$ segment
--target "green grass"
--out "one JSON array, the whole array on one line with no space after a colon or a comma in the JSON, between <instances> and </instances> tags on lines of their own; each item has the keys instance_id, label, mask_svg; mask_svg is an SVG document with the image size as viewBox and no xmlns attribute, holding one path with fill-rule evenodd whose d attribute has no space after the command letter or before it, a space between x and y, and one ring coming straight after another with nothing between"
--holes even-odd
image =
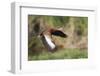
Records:
<instances>
[{"instance_id":1,"label":"green grass","mask_svg":"<svg viewBox=\"0 0 100 76\"><path fill-rule=\"evenodd\" d=\"M36 54L32 53L33 52L28 53L28 59L29 61L36 60L48 60L61 59L75 59L84 58L88 58L88 53L87 49L61 49L63 50L58 50L58 51L51 53L53 52L43 51L40 53Z\"/></svg>"}]
</instances>

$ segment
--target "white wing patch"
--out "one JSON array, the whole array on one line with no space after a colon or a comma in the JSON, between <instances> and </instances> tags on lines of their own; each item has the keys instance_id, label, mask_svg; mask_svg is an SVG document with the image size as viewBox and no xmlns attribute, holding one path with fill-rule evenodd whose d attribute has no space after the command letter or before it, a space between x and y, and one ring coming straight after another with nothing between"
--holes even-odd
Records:
<instances>
[{"instance_id":1,"label":"white wing patch","mask_svg":"<svg viewBox=\"0 0 100 76\"><path fill-rule=\"evenodd\" d=\"M52 49L54 49L56 46L55 45L51 40L49 36L45 35L44 36L47 42L51 48Z\"/></svg>"}]
</instances>

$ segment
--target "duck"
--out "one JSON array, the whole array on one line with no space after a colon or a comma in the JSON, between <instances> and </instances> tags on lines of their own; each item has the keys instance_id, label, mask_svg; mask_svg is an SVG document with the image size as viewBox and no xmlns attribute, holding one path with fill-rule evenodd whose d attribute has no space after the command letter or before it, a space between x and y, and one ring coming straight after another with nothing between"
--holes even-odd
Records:
<instances>
[{"instance_id":1,"label":"duck","mask_svg":"<svg viewBox=\"0 0 100 76\"><path fill-rule=\"evenodd\" d=\"M36 33L39 35L36 37L39 37L44 46L48 51L52 52L56 50L57 48L57 46L54 41L52 37L53 35L58 37L67 38L69 36L66 34L61 30L53 28L47 28L41 31L41 27L39 23L37 23L34 27L35 34Z\"/></svg>"}]
</instances>

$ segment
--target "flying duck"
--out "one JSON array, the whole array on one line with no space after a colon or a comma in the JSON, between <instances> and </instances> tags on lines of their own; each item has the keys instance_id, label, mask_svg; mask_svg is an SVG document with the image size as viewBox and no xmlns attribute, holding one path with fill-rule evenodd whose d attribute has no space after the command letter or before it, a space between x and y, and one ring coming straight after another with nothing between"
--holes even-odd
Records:
<instances>
[{"instance_id":1,"label":"flying duck","mask_svg":"<svg viewBox=\"0 0 100 76\"><path fill-rule=\"evenodd\" d=\"M63 38L67 38L69 36L62 31L57 29L52 28L44 29L46 30L41 29L40 24L41 23L37 23L35 24L33 29L36 34L38 34L45 48L49 51L53 52L53 50L54 50L58 47L54 44L56 43L52 40L52 35L58 36ZM42 31L41 32L41 30L42 30Z\"/></svg>"}]
</instances>

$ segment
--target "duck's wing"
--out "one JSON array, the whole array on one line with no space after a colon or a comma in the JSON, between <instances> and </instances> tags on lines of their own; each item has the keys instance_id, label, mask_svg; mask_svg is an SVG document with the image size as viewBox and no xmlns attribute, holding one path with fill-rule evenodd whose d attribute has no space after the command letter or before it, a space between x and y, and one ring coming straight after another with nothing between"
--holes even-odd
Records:
<instances>
[{"instance_id":1,"label":"duck's wing","mask_svg":"<svg viewBox=\"0 0 100 76\"><path fill-rule=\"evenodd\" d=\"M69 36L60 30L55 30L51 32L51 36L52 35L63 37L65 38Z\"/></svg>"}]
</instances>

